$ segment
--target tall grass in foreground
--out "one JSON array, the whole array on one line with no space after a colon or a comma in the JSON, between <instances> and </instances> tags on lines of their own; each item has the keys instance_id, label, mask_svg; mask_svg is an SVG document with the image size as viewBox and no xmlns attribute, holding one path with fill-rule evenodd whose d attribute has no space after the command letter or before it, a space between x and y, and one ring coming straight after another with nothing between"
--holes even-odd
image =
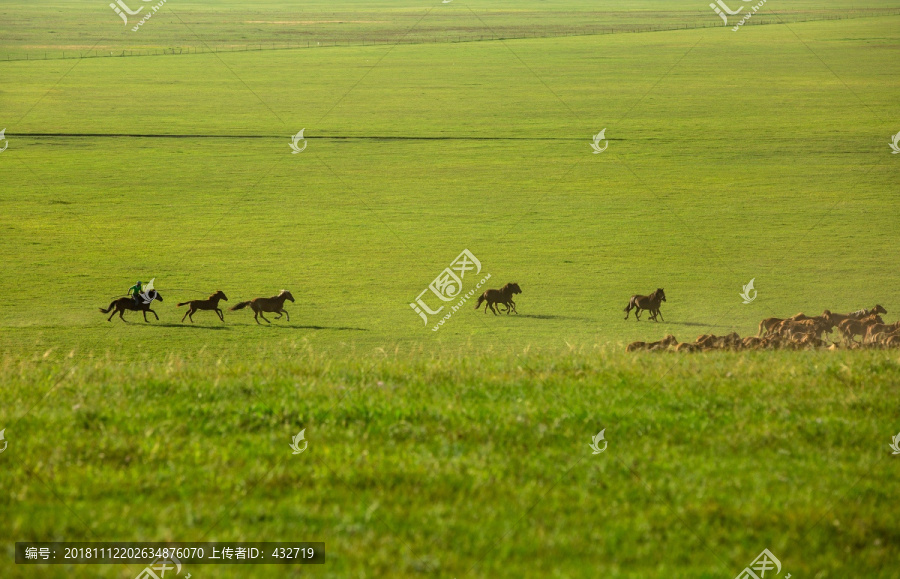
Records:
<instances>
[{"instance_id":1,"label":"tall grass in foreground","mask_svg":"<svg viewBox=\"0 0 900 579\"><path fill-rule=\"evenodd\" d=\"M10 446L0 457L3 552L0 575L33 578L36 570L10 564L15 540L324 540L329 562L317 568L225 567L191 569L194 575L225 577L318 576L505 576L718 577L736 574L765 547L771 549L795 577L898 577L894 562L900 541L895 525L898 463L887 444L900 428L897 406L900 360L895 352L793 352L627 355L618 350L428 355L386 349L373 355L335 357L300 343L285 343L278 351L231 351L145 357L131 350L94 357L61 351L3 357L0 420ZM139 567L52 567L39 570L41 577L134 577ZM303 427L310 446L304 454L292 456L289 441ZM588 442L603 428L609 447L593 456Z\"/></svg>"}]
</instances>

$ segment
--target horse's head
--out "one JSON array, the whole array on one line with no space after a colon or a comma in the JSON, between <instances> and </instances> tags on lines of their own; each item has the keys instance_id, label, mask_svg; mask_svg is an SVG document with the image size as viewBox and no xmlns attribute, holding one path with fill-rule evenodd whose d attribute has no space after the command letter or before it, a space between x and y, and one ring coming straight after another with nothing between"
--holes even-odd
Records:
<instances>
[{"instance_id":1,"label":"horse's head","mask_svg":"<svg viewBox=\"0 0 900 579\"><path fill-rule=\"evenodd\" d=\"M509 293L514 295L522 293L522 292L518 284L514 282L513 282L506 284L506 287Z\"/></svg>"},{"instance_id":2,"label":"horse's head","mask_svg":"<svg viewBox=\"0 0 900 579\"><path fill-rule=\"evenodd\" d=\"M287 300L291 301L292 303L295 302L294 298L291 293L287 290L281 290L280 294L279 292L279 297L283 297Z\"/></svg>"},{"instance_id":3,"label":"horse's head","mask_svg":"<svg viewBox=\"0 0 900 579\"><path fill-rule=\"evenodd\" d=\"M148 297L153 297L153 299L163 302L164 301L162 297L157 290L153 289L155 290L150 290L150 292L148 292ZM151 293L156 295L150 296Z\"/></svg>"},{"instance_id":4,"label":"horse's head","mask_svg":"<svg viewBox=\"0 0 900 579\"><path fill-rule=\"evenodd\" d=\"M879 314L887 314L886 310L879 304L875 304L877 305L873 308L872 313Z\"/></svg>"},{"instance_id":5,"label":"horse's head","mask_svg":"<svg viewBox=\"0 0 900 579\"><path fill-rule=\"evenodd\" d=\"M214 298L217 297L222 300L227 301L228 301L228 299L222 290L217 290L217 292L210 297Z\"/></svg>"},{"instance_id":6,"label":"horse's head","mask_svg":"<svg viewBox=\"0 0 900 579\"><path fill-rule=\"evenodd\" d=\"M666 298L664 290L662 288L658 288L655 292L657 296L662 302L666 302Z\"/></svg>"}]
</instances>

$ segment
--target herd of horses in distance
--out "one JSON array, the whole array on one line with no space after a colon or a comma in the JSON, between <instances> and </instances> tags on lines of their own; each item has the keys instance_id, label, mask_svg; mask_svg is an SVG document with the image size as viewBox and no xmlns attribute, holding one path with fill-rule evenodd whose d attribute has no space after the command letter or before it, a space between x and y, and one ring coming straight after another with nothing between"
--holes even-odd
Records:
<instances>
[{"instance_id":1,"label":"herd of horses in distance","mask_svg":"<svg viewBox=\"0 0 900 579\"><path fill-rule=\"evenodd\" d=\"M643 350L689 352L724 350L800 349L825 348L829 350L867 348L900 348L900 321L886 325L880 315L888 313L882 305L876 304L873 308L860 310L847 314L834 313L827 309L819 316L808 316L802 313L786 318L766 318L760 322L757 335L742 338L735 332L722 336L707 334L699 335L694 342L680 342L671 334L656 342L633 342L625 348L630 352ZM631 309L635 309L635 316L638 320L641 310L647 310L654 321L661 316L659 309L660 303L666 301L664 290L658 289L648 296L633 295L625 309L627 320ZM842 341L829 344L824 338L826 334L831 334L835 328L839 329ZM862 341L856 341L857 335Z\"/></svg>"},{"instance_id":2,"label":"herd of horses in distance","mask_svg":"<svg viewBox=\"0 0 900 579\"><path fill-rule=\"evenodd\" d=\"M688 352L715 350L734 350L787 348L792 349L825 348L829 349L871 347L900 347L900 321L886 325L880 315L888 313L880 304L870 309L863 309L847 314L836 314L826 309L821 315L812 317L799 313L787 318L766 318L760 322L758 334L742 338L736 333L720 336L705 333L691 343L680 343L672 334L656 342L633 342L627 346L626 351L648 350L652 351L669 350ZM274 297L260 297L238 303L229 309L236 311L249 307L254 313L254 319L258 325L260 318L269 323L264 313L276 313L276 320L284 316L290 321L289 313L283 308L286 301L295 302L290 291L282 290ZM499 289L489 289L480 296L474 308L478 311L483 303L485 314L489 309L497 316L499 311L518 314L513 296L522 293L518 283L509 283ZM648 295L633 295L624 310L626 321L633 309L637 321L643 311L649 312L649 318L655 321L663 320L660 307L666 300L664 289L660 288ZM218 303L229 299L220 289L205 299L178 303L177 307L188 306L182 320L189 319L193 323L193 315L199 311L213 311L223 323L224 314ZM110 314L108 322L117 314L125 322L124 311L140 311L147 323L147 312L152 313L158 321L159 317L151 307L152 301L147 303L136 301L130 297L122 297L112 301L108 308L99 308L100 312ZM831 334L836 327L841 332L842 342L827 344L824 334ZM157 291L154 300L164 301ZM862 342L855 341L858 335Z\"/></svg>"}]
</instances>

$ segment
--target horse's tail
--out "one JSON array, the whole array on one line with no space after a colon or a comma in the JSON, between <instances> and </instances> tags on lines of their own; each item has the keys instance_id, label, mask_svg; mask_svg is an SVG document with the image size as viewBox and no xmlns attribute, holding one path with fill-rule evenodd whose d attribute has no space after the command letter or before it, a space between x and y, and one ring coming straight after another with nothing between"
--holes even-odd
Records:
<instances>
[{"instance_id":1,"label":"horse's tail","mask_svg":"<svg viewBox=\"0 0 900 579\"><path fill-rule=\"evenodd\" d=\"M635 297L636 296L632 296L629 301L627 305L624 309L623 311L628 312L634 307Z\"/></svg>"},{"instance_id":2,"label":"horse's tail","mask_svg":"<svg viewBox=\"0 0 900 579\"><path fill-rule=\"evenodd\" d=\"M478 310L485 299L486 299L484 294L482 294L478 299L476 305L474 309Z\"/></svg>"},{"instance_id":3,"label":"horse's tail","mask_svg":"<svg viewBox=\"0 0 900 579\"><path fill-rule=\"evenodd\" d=\"M244 301L237 304L231 308L229 308L233 311L239 310L244 308L248 306L252 302L248 301Z\"/></svg>"},{"instance_id":4,"label":"horse's tail","mask_svg":"<svg viewBox=\"0 0 900 579\"><path fill-rule=\"evenodd\" d=\"M113 300L107 309L99 308L98 309L100 312L105 314L108 313L113 310L117 300Z\"/></svg>"},{"instance_id":5,"label":"horse's tail","mask_svg":"<svg viewBox=\"0 0 900 579\"><path fill-rule=\"evenodd\" d=\"M189 305L190 302L182 302L177 304L177 307L181 307L187 305Z\"/></svg>"}]
</instances>

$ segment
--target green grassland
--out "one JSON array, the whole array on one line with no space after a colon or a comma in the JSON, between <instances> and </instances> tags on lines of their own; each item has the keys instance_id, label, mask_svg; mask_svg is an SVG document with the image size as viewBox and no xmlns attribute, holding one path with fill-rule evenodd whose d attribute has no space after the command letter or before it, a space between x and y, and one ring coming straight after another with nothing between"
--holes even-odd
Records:
<instances>
[{"instance_id":1,"label":"green grassland","mask_svg":"<svg viewBox=\"0 0 900 579\"><path fill-rule=\"evenodd\" d=\"M47 0L38 7L28 3L13 1L0 4L0 60L174 53L349 45L471 41L498 38L546 37L708 27L717 27L723 24L705 2L653 0L587 1L497 0L489 2L427 2L415 0L312 0L303 2L220 0L212 4L204 1L170 0L147 21L154 23L133 32L133 26L158 0L124 2L134 11L144 5L145 9L124 23L105 2L85 2L81 0ZM836 0L826 3L816 0L795 0L789 3L770 4L752 17L750 25L881 16L900 12L898 0ZM733 0L733 10L749 0Z\"/></svg>"},{"instance_id":2,"label":"green grassland","mask_svg":"<svg viewBox=\"0 0 900 579\"><path fill-rule=\"evenodd\" d=\"M718 19L704 3L516 2L426 7L414 3L208 4L171 2L136 33L108 32L109 6L50 2L43 22L25 2L0 4L0 56L99 44L107 51L175 46L299 45L310 38L344 39L350 46L116 58L0 61L0 122L10 146L0 154L0 422L10 446L0 457L0 577L134 577L140 567L17 567L10 562L16 540L322 540L329 554L325 567L194 567L194 577L349 576L733 577L766 546L795 577L897 577L897 461L886 444L899 429L897 352L791 352L686 356L625 354L624 343L671 334L688 341L705 332L751 334L762 317L886 305L892 322L900 309L897 168L887 142L897 130L900 21L891 2L765 4L756 27L704 27ZM408 305L466 247L479 258L492 287L519 282L518 316L482 314L469 302L435 333ZM246 310L182 325L178 303L224 289L232 304L286 288L292 291L291 318L260 327ZM159 321L109 322L97 311L139 279L157 278ZM664 322L621 320L628 297L665 287ZM687 29L629 34L591 34L605 26L621 31L670 22ZM305 427L310 451L293 457L287 442ZM589 438L605 427L609 450L591 456ZM290 155L290 137L303 127L308 144L303 154ZM593 156L590 137L606 127L609 149ZM475 42L442 42L457 32L460 37L539 36ZM752 277L760 294L750 305L737 295ZM279 21L273 29L247 24Z\"/></svg>"}]
</instances>

